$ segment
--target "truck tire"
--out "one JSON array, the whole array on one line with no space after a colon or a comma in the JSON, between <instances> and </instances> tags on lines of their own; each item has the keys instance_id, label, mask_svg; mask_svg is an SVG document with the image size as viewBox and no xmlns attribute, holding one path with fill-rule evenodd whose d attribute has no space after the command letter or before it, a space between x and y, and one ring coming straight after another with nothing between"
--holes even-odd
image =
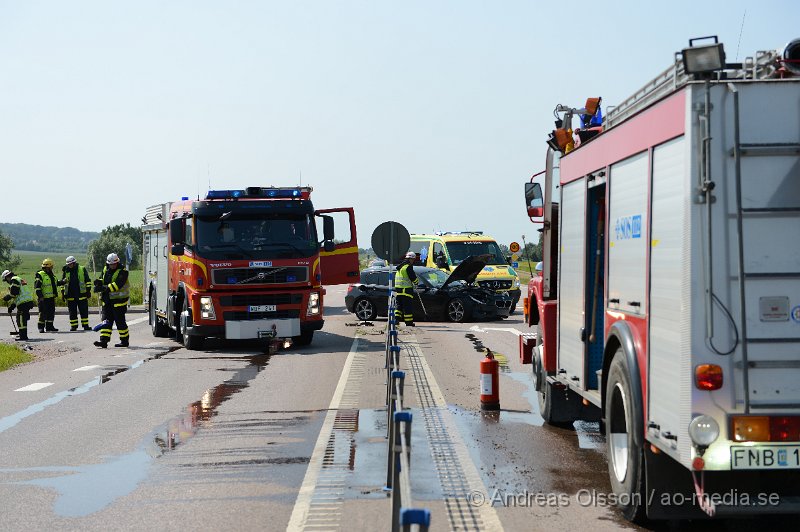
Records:
<instances>
[{"instance_id":1,"label":"truck tire","mask_svg":"<svg viewBox=\"0 0 800 532\"><path fill-rule=\"evenodd\" d=\"M192 350L198 350L202 348L204 337L189 334L192 324L191 308L188 299L185 298L182 306L179 320L180 326L180 340L187 349Z\"/></svg>"},{"instance_id":2,"label":"truck tire","mask_svg":"<svg viewBox=\"0 0 800 532\"><path fill-rule=\"evenodd\" d=\"M314 331L309 329L308 331L301 332L301 335L292 337L292 344L298 346L307 346L311 344L313 339Z\"/></svg>"},{"instance_id":3,"label":"truck tire","mask_svg":"<svg viewBox=\"0 0 800 532\"><path fill-rule=\"evenodd\" d=\"M609 474L611 486L618 499L618 506L625 518L633 522L640 522L645 518L646 510L644 462L643 446L636 441L643 441L643 419L642 398L632 396L631 376L624 350L620 347L616 352L609 367L605 398L605 429Z\"/></svg>"},{"instance_id":4,"label":"truck tire","mask_svg":"<svg viewBox=\"0 0 800 532\"><path fill-rule=\"evenodd\" d=\"M167 326L159 318L156 313L156 292L154 288L150 293L149 300L149 320L153 337L166 337L168 334Z\"/></svg>"}]
</instances>

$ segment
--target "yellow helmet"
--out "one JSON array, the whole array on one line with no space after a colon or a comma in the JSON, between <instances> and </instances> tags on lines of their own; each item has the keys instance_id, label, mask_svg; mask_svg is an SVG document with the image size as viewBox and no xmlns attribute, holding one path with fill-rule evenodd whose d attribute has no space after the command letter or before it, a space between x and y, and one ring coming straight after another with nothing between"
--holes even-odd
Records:
<instances>
[{"instance_id":1,"label":"yellow helmet","mask_svg":"<svg viewBox=\"0 0 800 532\"><path fill-rule=\"evenodd\" d=\"M54 262L49 258L47 258L43 260L41 265L43 269L44 268L48 267L51 268L54 266Z\"/></svg>"}]
</instances>

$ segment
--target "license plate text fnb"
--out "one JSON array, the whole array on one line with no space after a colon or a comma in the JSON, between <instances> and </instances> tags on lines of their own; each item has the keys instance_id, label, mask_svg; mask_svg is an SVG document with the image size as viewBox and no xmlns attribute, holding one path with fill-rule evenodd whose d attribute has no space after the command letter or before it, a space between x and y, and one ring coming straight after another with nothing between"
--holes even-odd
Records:
<instances>
[{"instance_id":1,"label":"license plate text fnb","mask_svg":"<svg viewBox=\"0 0 800 532\"><path fill-rule=\"evenodd\" d=\"M731 449L731 469L796 469L800 468L800 446L760 446L756 447L734 446Z\"/></svg>"}]
</instances>

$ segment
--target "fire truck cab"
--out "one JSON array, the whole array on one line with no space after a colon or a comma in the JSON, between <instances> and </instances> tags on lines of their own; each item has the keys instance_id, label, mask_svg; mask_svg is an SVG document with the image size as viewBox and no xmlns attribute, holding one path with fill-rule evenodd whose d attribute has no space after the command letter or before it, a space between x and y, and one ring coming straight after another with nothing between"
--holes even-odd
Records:
<instances>
[{"instance_id":1,"label":"fire truck cab","mask_svg":"<svg viewBox=\"0 0 800 532\"><path fill-rule=\"evenodd\" d=\"M211 190L203 200L192 201L187 198L150 207L143 220L144 278L143 294L154 336L173 335L190 349L200 349L205 338L238 339L264 339L270 342L290 340L297 345L310 345L314 332L323 326L324 284L345 284L358 277L358 252L353 208L315 210L310 198L311 188L250 187L242 190ZM343 214L349 223L346 239L334 243L334 213ZM316 218L322 219L322 236L317 233Z\"/></svg>"}]
</instances>

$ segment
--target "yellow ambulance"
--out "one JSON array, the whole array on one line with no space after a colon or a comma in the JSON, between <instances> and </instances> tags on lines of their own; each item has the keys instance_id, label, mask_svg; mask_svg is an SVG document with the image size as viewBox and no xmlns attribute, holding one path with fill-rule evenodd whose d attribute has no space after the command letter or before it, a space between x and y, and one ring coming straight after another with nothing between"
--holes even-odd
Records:
<instances>
[{"instance_id":1,"label":"yellow ambulance","mask_svg":"<svg viewBox=\"0 0 800 532\"><path fill-rule=\"evenodd\" d=\"M511 313L515 309L521 293L519 277L516 272L506 261L500 248L494 239L484 234L480 231L469 231L467 232L439 232L432 234L411 234L411 245L410 250L415 252L419 258L419 263L424 266L441 269L445 271L451 271L469 256L484 255L490 255L491 259L479 274L476 281L479 285L501 291L507 291L513 298Z\"/></svg>"}]
</instances>

